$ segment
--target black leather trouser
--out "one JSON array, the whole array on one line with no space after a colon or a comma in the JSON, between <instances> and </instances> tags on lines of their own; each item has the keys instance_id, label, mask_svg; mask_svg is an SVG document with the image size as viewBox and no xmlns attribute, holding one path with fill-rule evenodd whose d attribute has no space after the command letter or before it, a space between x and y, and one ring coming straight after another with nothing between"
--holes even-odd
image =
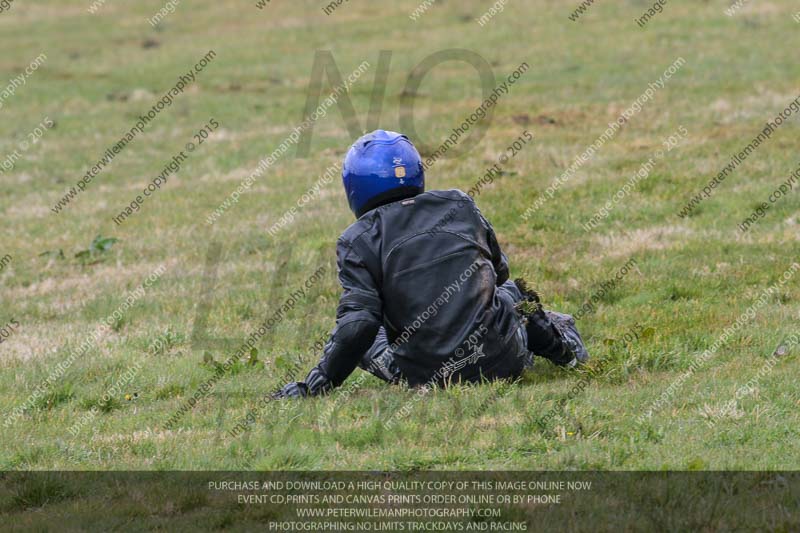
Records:
<instances>
[{"instance_id":1,"label":"black leather trouser","mask_svg":"<svg viewBox=\"0 0 800 533\"><path fill-rule=\"evenodd\" d=\"M526 316L526 326L517 328L517 335L521 338L518 344L522 347L514 357L524 359L524 368L530 368L533 364L533 354L557 361L563 355L563 348L560 336L546 315L540 312ZM384 381L391 383L398 383L404 378L394 359L394 355L390 347L385 329L381 326L373 344L359 363L359 367ZM500 298L507 301L512 305L523 299L523 295L513 281L509 280L497 288Z\"/></svg>"}]
</instances>

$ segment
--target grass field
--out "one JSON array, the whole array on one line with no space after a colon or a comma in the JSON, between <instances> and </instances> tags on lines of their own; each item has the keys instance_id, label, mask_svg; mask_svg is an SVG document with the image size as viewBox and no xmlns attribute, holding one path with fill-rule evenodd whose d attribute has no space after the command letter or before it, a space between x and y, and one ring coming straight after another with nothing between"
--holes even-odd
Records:
<instances>
[{"instance_id":1,"label":"grass field","mask_svg":"<svg viewBox=\"0 0 800 533\"><path fill-rule=\"evenodd\" d=\"M18 0L0 14L0 90L43 53L47 57L0 108L1 177L0 324L8 334L0 346L0 469L797 469L800 464L800 357L791 340L800 318L799 278L791 269L800 251L797 194L790 190L744 233L737 226L797 169L798 120L792 115L684 218L677 213L800 93L795 72L800 33L792 1L753 0L729 17L727 0L669 3L642 28L635 22L652 4L643 1L597 2L572 22L576 2L511 0L482 26L476 22L489 7L474 0L433 2L415 21L409 17L419 2L345 2L327 16L321 2L214 2L207 0L180 3L155 29L147 22L165 5L159 0L97 3L92 15L89 0ZM314 347L332 328L338 295L334 241L353 219L335 176L273 236L268 232L354 141L336 105L315 123L308 157L296 157L293 145L212 225L205 220L302 121L316 50L330 50L344 78L366 60L371 66L349 91L360 130L365 129L380 50L392 51L380 127L397 130L410 71L436 51L461 48L475 51L488 62L498 85L523 62L531 66L497 103L484 138L460 157L438 160L427 174L429 189L471 188L525 130L534 136L476 198L511 260L512 276L528 278L552 308L576 314L596 294L594 311L582 313L579 325L595 359L587 370L565 372L543 361L518 384L457 387L425 394L354 375L343 393L309 401L261 405L261 397L282 383L293 368L310 369L318 355ZM450 60L432 69L415 95L415 124L420 143L434 148L482 102L481 85L473 66ZM211 49L214 59L57 214L51 208ZM307 283L305 292L248 357L232 366L182 417L169 420L261 324ZM680 57L686 61L549 197L540 195ZM197 144L178 170L120 226L113 221L191 141ZM583 226L652 157L651 169L594 229ZM251 411L257 419L241 436L230 432ZM626 265L626 274L609 290L602 287ZM110 315L111 326L95 340L92 335Z\"/></svg>"}]
</instances>

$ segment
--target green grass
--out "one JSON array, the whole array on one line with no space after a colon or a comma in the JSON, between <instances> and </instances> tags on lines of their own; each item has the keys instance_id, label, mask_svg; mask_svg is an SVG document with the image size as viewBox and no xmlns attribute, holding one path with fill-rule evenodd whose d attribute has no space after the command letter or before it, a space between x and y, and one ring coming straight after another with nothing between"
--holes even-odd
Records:
<instances>
[{"instance_id":1,"label":"green grass","mask_svg":"<svg viewBox=\"0 0 800 533\"><path fill-rule=\"evenodd\" d=\"M672 3L643 30L634 23L650 2L596 3L577 23L567 20L573 3L513 0L483 28L474 21L487 7L476 1L436 3L417 23L407 17L419 3L346 2L329 17L313 2L272 2L264 11L247 2L184 2L156 31L146 22L164 3L108 1L94 16L87 13L88 0L17 2L0 16L0 84L17 75L42 51L48 60L0 109L0 158L12 152L46 116L56 123L0 180L0 255L14 258L1 272L0 327L14 319L21 325L0 348L0 411L4 416L26 401L38 384L161 264L167 271L14 425L0 428L0 469L797 469L800 452L797 348L788 353L710 427L706 424L754 377L783 339L796 332L800 308L797 277L782 287L703 367L686 379L673 398L644 421L636 421L798 257L797 195L782 200L744 237L735 226L797 167L797 119L790 120L685 220L675 213L798 93L794 72L800 33L790 1L752 2L733 18L723 15L730 2ZM345 77L366 59L373 66L350 91L361 129L365 126L379 50L393 50L381 126L398 130L400 97L410 71L429 54L449 47L476 50L492 65L498 83L524 60L532 67L499 103L485 139L465 156L438 162L428 174L429 189L469 188L525 128L536 137L476 199L510 258L513 276L529 279L552 308L573 313L631 257L639 265L579 323L594 358L592 371L564 372L543 361L514 388L497 384L432 391L388 430L382 423L419 394L369 378L349 394L262 408L250 430L236 438L228 433L299 362L306 371L315 363L314 343L333 327L338 291L334 240L353 219L334 180L274 239L266 231L344 153L352 140L337 109L317 123L308 158L283 157L211 228L204 219L301 121L315 50L330 49ZM415 107L417 133L430 145L437 143L481 102L478 76L465 62L446 62L426 76ZM169 431L163 425L196 390L247 336L321 265L327 272L259 345L256 364L239 365ZM49 209L126 130L211 48L218 54L205 71L58 216ZM526 223L520 217L544 189L680 55L687 64ZM221 126L132 218L119 227L111 221L211 117ZM589 234L580 227L680 125L689 138L656 164L653 174ZM212 285L203 340L193 342L199 306ZM110 249L75 258L98 235L120 239ZM207 273L206 260L212 242L222 244L215 277ZM31 488L19 503L41 501L43 491L63 497L57 487ZM562 412L542 429L537 421L567 397ZM104 397L137 363L142 370ZM68 428L95 411L74 437ZM622 341L629 331L643 331L637 340Z\"/></svg>"}]
</instances>

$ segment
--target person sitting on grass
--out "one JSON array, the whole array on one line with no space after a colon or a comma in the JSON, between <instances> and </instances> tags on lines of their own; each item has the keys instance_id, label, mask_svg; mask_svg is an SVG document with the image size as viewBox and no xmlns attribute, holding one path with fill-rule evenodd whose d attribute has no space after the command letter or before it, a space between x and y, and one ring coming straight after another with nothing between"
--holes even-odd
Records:
<instances>
[{"instance_id":1,"label":"person sitting on grass","mask_svg":"<svg viewBox=\"0 0 800 533\"><path fill-rule=\"evenodd\" d=\"M533 354L570 368L590 357L570 315L544 310L535 291L528 289L522 280L510 281L507 257L502 252L491 224L484 218L471 197L459 190L425 191L425 177L420 154L405 135L379 129L358 139L348 151L341 171L349 205L357 219L340 237L337 244L338 275L343 291L338 304L336 325L323 350L322 358L302 382L291 382L274 394L276 398L316 396L340 386L358 366L388 383L406 382L413 386L516 378L533 364Z\"/></svg>"}]
</instances>

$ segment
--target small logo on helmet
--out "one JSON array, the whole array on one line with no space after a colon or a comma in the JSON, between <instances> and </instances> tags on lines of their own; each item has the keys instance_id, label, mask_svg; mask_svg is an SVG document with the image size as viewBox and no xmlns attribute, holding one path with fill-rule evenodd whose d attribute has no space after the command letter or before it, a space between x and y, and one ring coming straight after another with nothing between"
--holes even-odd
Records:
<instances>
[{"instance_id":1,"label":"small logo on helmet","mask_svg":"<svg viewBox=\"0 0 800 533\"><path fill-rule=\"evenodd\" d=\"M404 178L406 175L406 171L405 167L401 166L397 166L399 167L395 167L395 176L398 178Z\"/></svg>"}]
</instances>

